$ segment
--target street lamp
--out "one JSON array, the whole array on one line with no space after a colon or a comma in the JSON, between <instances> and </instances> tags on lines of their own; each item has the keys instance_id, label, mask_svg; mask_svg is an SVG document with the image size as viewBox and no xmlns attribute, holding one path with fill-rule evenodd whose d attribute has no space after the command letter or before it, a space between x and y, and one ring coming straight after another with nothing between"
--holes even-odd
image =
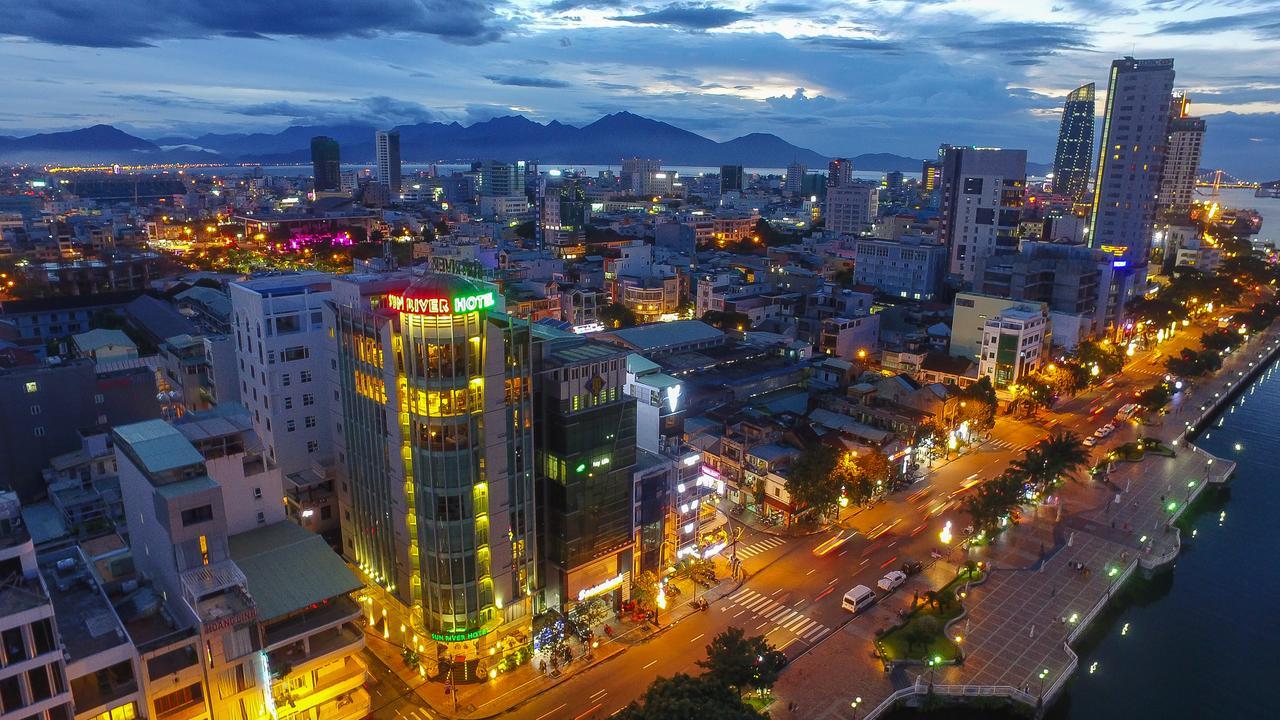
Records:
<instances>
[{"instance_id":1,"label":"street lamp","mask_svg":"<svg viewBox=\"0 0 1280 720\"><path fill-rule=\"evenodd\" d=\"M859 696L854 699L850 704L852 710L853 716L853 720L857 720L857 710L863 699Z\"/></svg>"}]
</instances>

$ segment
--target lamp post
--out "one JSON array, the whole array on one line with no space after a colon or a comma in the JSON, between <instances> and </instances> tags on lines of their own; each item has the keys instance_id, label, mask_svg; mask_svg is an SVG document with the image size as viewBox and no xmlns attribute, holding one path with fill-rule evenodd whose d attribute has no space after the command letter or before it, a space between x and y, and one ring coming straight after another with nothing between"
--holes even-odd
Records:
<instances>
[{"instance_id":1,"label":"lamp post","mask_svg":"<svg viewBox=\"0 0 1280 720\"><path fill-rule=\"evenodd\" d=\"M854 699L850 704L852 711L852 720L857 720L857 716L858 706L862 703L862 698L859 696Z\"/></svg>"}]
</instances>

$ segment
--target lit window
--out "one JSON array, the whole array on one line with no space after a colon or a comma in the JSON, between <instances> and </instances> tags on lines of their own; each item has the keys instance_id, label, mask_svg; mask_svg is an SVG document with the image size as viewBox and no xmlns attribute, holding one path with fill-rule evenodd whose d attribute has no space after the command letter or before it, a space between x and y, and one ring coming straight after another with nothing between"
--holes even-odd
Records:
<instances>
[{"instance_id":1,"label":"lit window","mask_svg":"<svg viewBox=\"0 0 1280 720\"><path fill-rule=\"evenodd\" d=\"M25 384L25 388L27 393L34 393L38 391L38 383L34 381L30 381Z\"/></svg>"}]
</instances>

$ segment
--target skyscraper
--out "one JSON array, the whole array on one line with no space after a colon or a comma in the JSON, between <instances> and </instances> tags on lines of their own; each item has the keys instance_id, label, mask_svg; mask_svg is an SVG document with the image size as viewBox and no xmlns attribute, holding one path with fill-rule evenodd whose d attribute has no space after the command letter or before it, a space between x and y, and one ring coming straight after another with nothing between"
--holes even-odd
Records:
<instances>
[{"instance_id":1,"label":"skyscraper","mask_svg":"<svg viewBox=\"0 0 1280 720\"><path fill-rule=\"evenodd\" d=\"M829 162L828 168L827 187L838 187L849 185L852 181L853 164L849 158L835 158Z\"/></svg>"},{"instance_id":2,"label":"skyscraper","mask_svg":"<svg viewBox=\"0 0 1280 720\"><path fill-rule=\"evenodd\" d=\"M1089 245L1113 252L1127 267L1135 282L1126 284L1125 294L1130 295L1145 282L1146 268L1166 150L1170 100L1174 78L1173 59L1138 60L1127 57L1112 62L1091 216Z\"/></svg>"},{"instance_id":3,"label":"skyscraper","mask_svg":"<svg viewBox=\"0 0 1280 720\"><path fill-rule=\"evenodd\" d=\"M313 167L314 189L318 192L330 192L339 190L341 185L340 153L338 141L326 136L316 136L311 139L311 158Z\"/></svg>"},{"instance_id":4,"label":"skyscraper","mask_svg":"<svg viewBox=\"0 0 1280 720\"><path fill-rule=\"evenodd\" d=\"M401 177L400 135L398 131L375 131L376 173L375 180L388 188L388 191L394 195L400 193L402 188Z\"/></svg>"},{"instance_id":5,"label":"skyscraper","mask_svg":"<svg viewBox=\"0 0 1280 720\"><path fill-rule=\"evenodd\" d=\"M728 192L735 191L741 192L744 188L744 170L742 165L722 165L720 169L720 192L722 195Z\"/></svg>"},{"instance_id":6,"label":"skyscraper","mask_svg":"<svg viewBox=\"0 0 1280 720\"><path fill-rule=\"evenodd\" d=\"M966 285L972 284L979 260L995 254L1017 252L1019 240L1016 233L1019 226L1026 178L1026 150L1020 150L948 146L943 159L940 240L950 248L950 273L961 278Z\"/></svg>"},{"instance_id":7,"label":"skyscraper","mask_svg":"<svg viewBox=\"0 0 1280 720\"><path fill-rule=\"evenodd\" d=\"M804 179L807 169L805 166L797 161L794 161L787 167L784 182L784 191L794 194L798 194L802 192Z\"/></svg>"},{"instance_id":8,"label":"skyscraper","mask_svg":"<svg viewBox=\"0 0 1280 720\"><path fill-rule=\"evenodd\" d=\"M395 598L393 625L403 623L422 649L421 663L430 675L444 674L456 683L479 680L532 637L533 594L538 587L535 523L531 340L528 324L503 315L502 295L495 286L458 276L432 273L424 276L351 276L336 281L326 312L335 340L331 369L343 430L335 445L341 481L343 551L367 578Z\"/></svg>"},{"instance_id":9,"label":"skyscraper","mask_svg":"<svg viewBox=\"0 0 1280 720\"><path fill-rule=\"evenodd\" d=\"M1056 193L1070 197L1077 201L1083 201L1086 196L1092 160L1093 148L1095 104L1095 83L1089 83L1069 92L1064 106L1054 163L1054 176L1053 185Z\"/></svg>"},{"instance_id":10,"label":"skyscraper","mask_svg":"<svg viewBox=\"0 0 1280 720\"><path fill-rule=\"evenodd\" d=\"M1170 115L1167 136L1168 149L1165 158L1158 206L1165 210L1187 210L1193 202L1195 185L1200 163L1203 138L1206 125L1203 119L1189 116L1187 109L1189 104L1186 94L1173 96L1170 107Z\"/></svg>"},{"instance_id":11,"label":"skyscraper","mask_svg":"<svg viewBox=\"0 0 1280 720\"><path fill-rule=\"evenodd\" d=\"M939 187L941 178L942 164L940 160L926 160L922 162L921 179L921 191L926 194L931 193Z\"/></svg>"}]
</instances>

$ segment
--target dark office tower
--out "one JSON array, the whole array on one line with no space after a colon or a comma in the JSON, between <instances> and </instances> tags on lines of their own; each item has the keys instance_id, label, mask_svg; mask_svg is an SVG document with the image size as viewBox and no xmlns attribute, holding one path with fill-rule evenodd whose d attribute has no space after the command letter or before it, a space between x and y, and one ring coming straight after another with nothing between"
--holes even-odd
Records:
<instances>
[{"instance_id":1,"label":"dark office tower","mask_svg":"<svg viewBox=\"0 0 1280 720\"><path fill-rule=\"evenodd\" d=\"M1114 253L1132 275L1133 282L1125 284L1125 296L1131 296L1145 286L1146 269L1166 151L1174 68L1172 59L1137 60L1131 57L1112 61L1091 216L1089 245Z\"/></svg>"},{"instance_id":2,"label":"dark office tower","mask_svg":"<svg viewBox=\"0 0 1280 720\"><path fill-rule=\"evenodd\" d=\"M1089 83L1074 90L1067 96L1061 121L1054 163L1054 175L1053 186L1056 193L1080 201L1085 200L1091 167L1093 148L1095 104L1095 83Z\"/></svg>"},{"instance_id":3,"label":"dark office tower","mask_svg":"<svg viewBox=\"0 0 1280 720\"><path fill-rule=\"evenodd\" d=\"M828 166L827 187L842 187L850 185L852 181L853 164L849 158L837 158L830 161Z\"/></svg>"},{"instance_id":4,"label":"dark office tower","mask_svg":"<svg viewBox=\"0 0 1280 720\"><path fill-rule=\"evenodd\" d=\"M741 192L744 188L744 170L742 165L722 165L720 169L720 192L722 195L727 192L734 191Z\"/></svg>"},{"instance_id":5,"label":"dark office tower","mask_svg":"<svg viewBox=\"0 0 1280 720\"><path fill-rule=\"evenodd\" d=\"M376 131L375 136L376 168L376 180L387 187L395 200L401 191L401 170L400 135L398 131Z\"/></svg>"},{"instance_id":6,"label":"dark office tower","mask_svg":"<svg viewBox=\"0 0 1280 720\"><path fill-rule=\"evenodd\" d=\"M332 138L325 136L316 136L311 139L311 158L313 167L314 189L318 192L328 192L340 190L340 155L338 142Z\"/></svg>"},{"instance_id":7,"label":"dark office tower","mask_svg":"<svg viewBox=\"0 0 1280 720\"><path fill-rule=\"evenodd\" d=\"M632 474L636 461L636 399L626 394L628 350L579 337L548 337L535 330L533 353L535 364L533 392L538 504L543 520L538 545L543 549L545 566L539 574L544 580L547 607L566 612L582 603L603 601L615 610L626 591L622 585L633 567L632 552L634 535Z\"/></svg>"}]
</instances>

